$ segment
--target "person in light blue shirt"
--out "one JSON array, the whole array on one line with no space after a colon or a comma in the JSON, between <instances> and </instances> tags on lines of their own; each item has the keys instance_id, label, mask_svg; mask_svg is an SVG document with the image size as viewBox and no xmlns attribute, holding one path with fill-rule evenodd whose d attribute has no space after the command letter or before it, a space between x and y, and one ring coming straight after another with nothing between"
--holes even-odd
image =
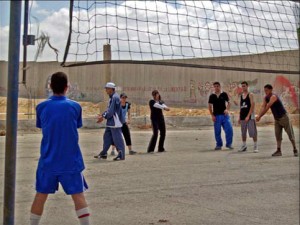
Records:
<instances>
[{"instance_id":1,"label":"person in light blue shirt","mask_svg":"<svg viewBox=\"0 0 300 225\"><path fill-rule=\"evenodd\" d=\"M82 126L82 111L81 107L78 103L67 98L65 95L68 88L68 79L66 74L62 72L56 72L51 77L51 82L50 86L53 91L53 95L47 100L37 105L36 110L36 126L42 129L42 138L40 150L40 155L36 175L36 195L31 208L30 225L38 225L43 212L44 205L49 194L55 193L58 189L60 183L67 195L71 195L75 205L75 209L81 225L89 225L89 213L87 204L83 193L88 187L82 172L85 168L81 151L78 142L79 138L77 129Z\"/></svg>"},{"instance_id":2,"label":"person in light blue shirt","mask_svg":"<svg viewBox=\"0 0 300 225\"><path fill-rule=\"evenodd\" d=\"M105 86L106 93L108 94L110 98L107 110L98 117L97 123L101 123L106 118L106 127L105 132L103 136L103 150L97 155L93 158L107 159L107 152L111 145L115 145L118 151L118 155L113 160L125 160L125 148L123 139L122 134L122 127L125 122L125 119L122 114L121 104L119 95L115 91L115 84L109 81Z\"/></svg>"}]
</instances>

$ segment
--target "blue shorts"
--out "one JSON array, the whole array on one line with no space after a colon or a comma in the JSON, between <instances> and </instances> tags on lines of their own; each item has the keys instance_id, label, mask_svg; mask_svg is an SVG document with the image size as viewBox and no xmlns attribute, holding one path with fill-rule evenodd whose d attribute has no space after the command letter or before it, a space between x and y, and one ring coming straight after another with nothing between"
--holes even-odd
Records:
<instances>
[{"instance_id":1,"label":"blue shorts","mask_svg":"<svg viewBox=\"0 0 300 225\"><path fill-rule=\"evenodd\" d=\"M64 190L67 195L79 194L80 193L84 192L88 187L83 175L81 172L73 173L55 174L43 171L38 169L36 173L36 191L39 193L50 194L54 193L58 190L59 184L60 183Z\"/></svg>"}]
</instances>

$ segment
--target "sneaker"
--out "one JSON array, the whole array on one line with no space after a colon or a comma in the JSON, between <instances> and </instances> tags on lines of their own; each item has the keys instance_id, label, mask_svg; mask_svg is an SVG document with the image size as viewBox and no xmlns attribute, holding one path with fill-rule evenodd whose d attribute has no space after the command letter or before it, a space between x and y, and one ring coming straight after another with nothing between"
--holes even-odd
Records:
<instances>
[{"instance_id":1,"label":"sneaker","mask_svg":"<svg viewBox=\"0 0 300 225\"><path fill-rule=\"evenodd\" d=\"M125 156L124 158L123 155L121 151L118 151L118 153L117 157L116 157L113 159L114 161L125 160Z\"/></svg>"},{"instance_id":2,"label":"sneaker","mask_svg":"<svg viewBox=\"0 0 300 225\"><path fill-rule=\"evenodd\" d=\"M279 150L278 150L271 155L273 156L282 156L282 152Z\"/></svg>"},{"instance_id":3,"label":"sneaker","mask_svg":"<svg viewBox=\"0 0 300 225\"><path fill-rule=\"evenodd\" d=\"M130 150L129 153L129 155L133 155L137 153L136 151Z\"/></svg>"},{"instance_id":4,"label":"sneaker","mask_svg":"<svg viewBox=\"0 0 300 225\"><path fill-rule=\"evenodd\" d=\"M111 156L115 156L116 154L115 155L115 150L112 150L111 152Z\"/></svg>"},{"instance_id":5,"label":"sneaker","mask_svg":"<svg viewBox=\"0 0 300 225\"><path fill-rule=\"evenodd\" d=\"M238 151L241 152L243 152L247 150L247 146L246 145L242 145Z\"/></svg>"},{"instance_id":6,"label":"sneaker","mask_svg":"<svg viewBox=\"0 0 300 225\"><path fill-rule=\"evenodd\" d=\"M214 150L222 150L222 147L220 146L216 146Z\"/></svg>"},{"instance_id":7,"label":"sneaker","mask_svg":"<svg viewBox=\"0 0 300 225\"><path fill-rule=\"evenodd\" d=\"M158 153L162 153L167 151L164 149L162 150L158 150Z\"/></svg>"},{"instance_id":8,"label":"sneaker","mask_svg":"<svg viewBox=\"0 0 300 225\"><path fill-rule=\"evenodd\" d=\"M117 161L124 160L126 159L122 157L122 153L120 151L118 155L116 156L118 157L116 157L112 160Z\"/></svg>"},{"instance_id":9,"label":"sneaker","mask_svg":"<svg viewBox=\"0 0 300 225\"><path fill-rule=\"evenodd\" d=\"M124 159L123 159L118 156L116 157L112 160L117 161L126 160Z\"/></svg>"},{"instance_id":10,"label":"sneaker","mask_svg":"<svg viewBox=\"0 0 300 225\"><path fill-rule=\"evenodd\" d=\"M259 151L257 146L255 146L253 151L254 153L258 153Z\"/></svg>"},{"instance_id":11,"label":"sneaker","mask_svg":"<svg viewBox=\"0 0 300 225\"><path fill-rule=\"evenodd\" d=\"M298 157L298 150L296 148L295 150L293 150L295 158L296 157Z\"/></svg>"},{"instance_id":12,"label":"sneaker","mask_svg":"<svg viewBox=\"0 0 300 225\"><path fill-rule=\"evenodd\" d=\"M230 145L225 147L231 150L233 150L235 148L231 146L233 145Z\"/></svg>"},{"instance_id":13,"label":"sneaker","mask_svg":"<svg viewBox=\"0 0 300 225\"><path fill-rule=\"evenodd\" d=\"M107 155L103 155L99 154L100 155L95 155L94 158L103 159L107 159Z\"/></svg>"}]
</instances>

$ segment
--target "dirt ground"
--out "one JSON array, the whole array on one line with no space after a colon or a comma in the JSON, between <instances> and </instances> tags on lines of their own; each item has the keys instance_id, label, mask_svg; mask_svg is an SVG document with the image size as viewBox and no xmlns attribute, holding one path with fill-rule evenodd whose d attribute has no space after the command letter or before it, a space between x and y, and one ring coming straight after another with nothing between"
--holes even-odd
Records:
<instances>
[{"instance_id":1,"label":"dirt ground","mask_svg":"<svg viewBox=\"0 0 300 225\"><path fill-rule=\"evenodd\" d=\"M234 150L214 151L213 127L203 127L199 129L179 128L167 130L166 145L166 153L146 154L146 148L151 136L151 130L132 130L133 148L138 151L138 155L126 155L126 161L114 162L111 155L107 160L94 159L93 155L98 154L101 149L104 129L80 129L80 144L86 167L84 174L89 186L86 196L91 214L91 224L98 225L242 225L292 225L299 224L299 157L293 157L291 145L285 133L283 137L283 156L276 158L270 157L276 147L273 126L258 127L258 144L260 152L254 154L252 141L248 140L248 151L240 154L237 150L241 143L239 127L234 127ZM29 224L29 213L34 194L35 172L39 155L41 133L30 133L22 131L18 133L17 158L16 202L15 207L15 225ZM78 224L71 198L63 193L61 187L57 194L49 196L40 225L71 225ZM4 176L4 151L5 137L0 137L0 181ZM297 144L299 149L299 127L295 131ZM0 191L0 208L3 209L3 192ZM0 220L4 211L0 210ZM3 181L1 182L1 190L3 190Z\"/></svg>"}]
</instances>

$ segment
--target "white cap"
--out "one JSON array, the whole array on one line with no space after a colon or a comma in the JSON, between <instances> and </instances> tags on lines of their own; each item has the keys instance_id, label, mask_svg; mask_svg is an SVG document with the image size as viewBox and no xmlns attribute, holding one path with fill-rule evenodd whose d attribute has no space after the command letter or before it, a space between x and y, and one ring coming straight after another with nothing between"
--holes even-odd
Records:
<instances>
[{"instance_id":1,"label":"white cap","mask_svg":"<svg viewBox=\"0 0 300 225\"><path fill-rule=\"evenodd\" d=\"M117 86L113 83L112 82L108 82L107 84L106 82L105 88L111 88L115 89L116 87Z\"/></svg>"}]
</instances>

